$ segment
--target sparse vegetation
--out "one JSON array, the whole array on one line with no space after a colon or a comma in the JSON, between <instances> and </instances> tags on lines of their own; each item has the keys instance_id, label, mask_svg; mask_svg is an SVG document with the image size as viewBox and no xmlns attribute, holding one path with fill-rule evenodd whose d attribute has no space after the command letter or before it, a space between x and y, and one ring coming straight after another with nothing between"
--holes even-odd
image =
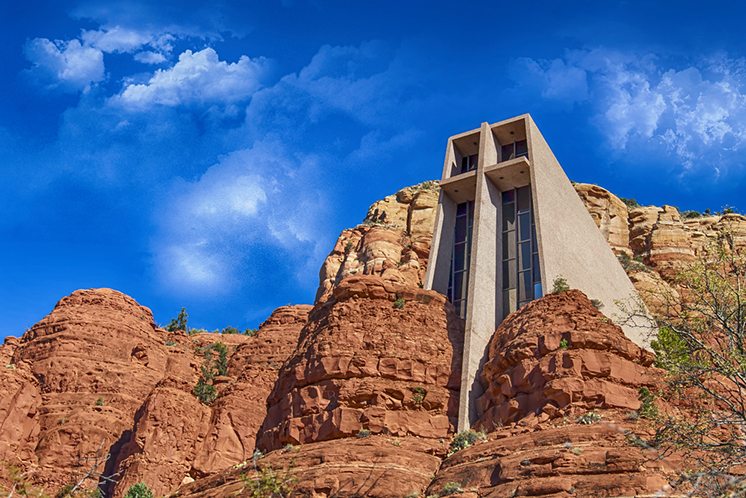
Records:
<instances>
[{"instance_id":1,"label":"sparse vegetation","mask_svg":"<svg viewBox=\"0 0 746 498\"><path fill-rule=\"evenodd\" d=\"M699 212L695 210L686 210L682 212L681 211L681 216L686 219L690 219L699 218L703 216L703 213Z\"/></svg>"},{"instance_id":2,"label":"sparse vegetation","mask_svg":"<svg viewBox=\"0 0 746 498\"><path fill-rule=\"evenodd\" d=\"M567 339L566 338L562 338L560 341L559 346L560 348L565 350L568 349L569 349L569 343Z\"/></svg>"},{"instance_id":3,"label":"sparse vegetation","mask_svg":"<svg viewBox=\"0 0 746 498\"><path fill-rule=\"evenodd\" d=\"M103 398L101 397L99 397L95 402L95 406L104 406L105 402Z\"/></svg>"},{"instance_id":4,"label":"sparse vegetation","mask_svg":"<svg viewBox=\"0 0 746 498\"><path fill-rule=\"evenodd\" d=\"M403 309L405 306L405 301L403 297L397 295L397 297L392 306L396 309Z\"/></svg>"},{"instance_id":5,"label":"sparse vegetation","mask_svg":"<svg viewBox=\"0 0 746 498\"><path fill-rule=\"evenodd\" d=\"M604 306L604 305L599 299L595 299L595 298L590 300L592 305L598 310L600 311Z\"/></svg>"},{"instance_id":6,"label":"sparse vegetation","mask_svg":"<svg viewBox=\"0 0 746 498\"><path fill-rule=\"evenodd\" d=\"M651 391L646 387L641 387L639 390L639 399L641 403L641 406L639 410L639 416L648 419L656 419L658 416L658 410L655 404L655 397Z\"/></svg>"},{"instance_id":7,"label":"sparse vegetation","mask_svg":"<svg viewBox=\"0 0 746 498\"><path fill-rule=\"evenodd\" d=\"M427 394L427 390L420 386L416 386L418 387L411 388L412 392L412 400L416 406L421 406Z\"/></svg>"},{"instance_id":8,"label":"sparse vegetation","mask_svg":"<svg viewBox=\"0 0 746 498\"><path fill-rule=\"evenodd\" d=\"M124 497L125 498L154 498L153 492L151 490L144 482L139 482L129 487Z\"/></svg>"},{"instance_id":9,"label":"sparse vegetation","mask_svg":"<svg viewBox=\"0 0 746 498\"><path fill-rule=\"evenodd\" d=\"M366 438L370 436L371 435L371 431L367 429L361 429L354 435L358 438Z\"/></svg>"},{"instance_id":10,"label":"sparse vegetation","mask_svg":"<svg viewBox=\"0 0 746 498\"><path fill-rule=\"evenodd\" d=\"M632 198L626 198L620 197L620 201L621 199L628 208L628 209L632 209L640 207L640 205L636 199Z\"/></svg>"},{"instance_id":11,"label":"sparse vegetation","mask_svg":"<svg viewBox=\"0 0 746 498\"><path fill-rule=\"evenodd\" d=\"M578 417L576 420L579 424L587 425L591 425L599 422L602 418L602 416L596 412L590 411Z\"/></svg>"},{"instance_id":12,"label":"sparse vegetation","mask_svg":"<svg viewBox=\"0 0 746 498\"><path fill-rule=\"evenodd\" d=\"M352 251L353 247L354 247L352 242L350 241L348 241L345 246L344 251L345 255L349 254Z\"/></svg>"},{"instance_id":13,"label":"sparse vegetation","mask_svg":"<svg viewBox=\"0 0 746 498\"><path fill-rule=\"evenodd\" d=\"M175 332L179 330L186 332L188 332L188 314L186 310L182 307L179 313L176 318L172 319L166 327L166 330L170 332Z\"/></svg>"},{"instance_id":14,"label":"sparse vegetation","mask_svg":"<svg viewBox=\"0 0 746 498\"><path fill-rule=\"evenodd\" d=\"M243 475L244 488L249 494L248 496L255 498L284 498L290 495L294 489L296 480L290 476L288 472L278 472L270 467L265 467L258 471L257 475L251 476Z\"/></svg>"},{"instance_id":15,"label":"sparse vegetation","mask_svg":"<svg viewBox=\"0 0 746 498\"><path fill-rule=\"evenodd\" d=\"M645 264L640 256L633 258L631 258L628 254L624 253L617 256L620 263L626 272L647 272L651 269Z\"/></svg>"},{"instance_id":16,"label":"sparse vegetation","mask_svg":"<svg viewBox=\"0 0 746 498\"><path fill-rule=\"evenodd\" d=\"M241 332L236 328L231 326L227 326L220 330L221 335L222 334L238 334Z\"/></svg>"},{"instance_id":17,"label":"sparse vegetation","mask_svg":"<svg viewBox=\"0 0 746 498\"><path fill-rule=\"evenodd\" d=\"M201 368L201 374L199 379L193 390L193 394L204 404L209 405L213 403L217 397L217 391L213 383L214 377L227 375L228 360L227 356L228 350L224 343L216 342L201 349L204 357L204 362Z\"/></svg>"},{"instance_id":18,"label":"sparse vegetation","mask_svg":"<svg viewBox=\"0 0 746 498\"><path fill-rule=\"evenodd\" d=\"M243 332L243 334L250 337L254 337L258 335L258 329L248 328L246 328Z\"/></svg>"},{"instance_id":19,"label":"sparse vegetation","mask_svg":"<svg viewBox=\"0 0 746 498\"><path fill-rule=\"evenodd\" d=\"M464 491L460 484L456 482L451 481L446 483L440 491L438 496L443 497L461 493Z\"/></svg>"},{"instance_id":20,"label":"sparse vegetation","mask_svg":"<svg viewBox=\"0 0 746 498\"><path fill-rule=\"evenodd\" d=\"M457 433L453 438L450 444L448 454L449 456L478 442L486 440L487 438L486 433L479 431L475 431L470 429Z\"/></svg>"},{"instance_id":21,"label":"sparse vegetation","mask_svg":"<svg viewBox=\"0 0 746 498\"><path fill-rule=\"evenodd\" d=\"M168 347L172 347L176 345L177 344L176 342L171 340L168 340L164 342L164 345Z\"/></svg>"},{"instance_id":22,"label":"sparse vegetation","mask_svg":"<svg viewBox=\"0 0 746 498\"><path fill-rule=\"evenodd\" d=\"M566 279L562 276L557 276L553 282L553 288L551 293L556 294L568 291L570 288Z\"/></svg>"}]
</instances>

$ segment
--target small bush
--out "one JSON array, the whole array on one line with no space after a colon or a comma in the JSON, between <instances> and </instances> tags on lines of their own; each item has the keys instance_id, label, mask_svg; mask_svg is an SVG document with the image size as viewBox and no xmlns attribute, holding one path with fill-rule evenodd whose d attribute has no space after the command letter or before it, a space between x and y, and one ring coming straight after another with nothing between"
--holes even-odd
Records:
<instances>
[{"instance_id":1,"label":"small bush","mask_svg":"<svg viewBox=\"0 0 746 498\"><path fill-rule=\"evenodd\" d=\"M686 210L681 213L681 214L683 218L688 219L699 218L703 216L703 214L697 211L693 210Z\"/></svg>"},{"instance_id":2,"label":"small bush","mask_svg":"<svg viewBox=\"0 0 746 498\"><path fill-rule=\"evenodd\" d=\"M568 291L570 288L566 280L563 276L559 276L554 279L552 293L556 294Z\"/></svg>"},{"instance_id":3,"label":"small bush","mask_svg":"<svg viewBox=\"0 0 746 498\"><path fill-rule=\"evenodd\" d=\"M194 395L205 405L209 405L213 403L217 397L217 390L213 385L209 384L207 380L203 376L199 378L199 379L193 390Z\"/></svg>"},{"instance_id":4,"label":"small bush","mask_svg":"<svg viewBox=\"0 0 746 498\"><path fill-rule=\"evenodd\" d=\"M96 406L104 406L105 403L103 398L101 397L100 397L96 400L95 405Z\"/></svg>"},{"instance_id":5,"label":"small bush","mask_svg":"<svg viewBox=\"0 0 746 498\"><path fill-rule=\"evenodd\" d=\"M186 308L182 308L176 318L172 319L166 327L166 331L173 332L179 330L187 332L188 330L188 314L185 309Z\"/></svg>"},{"instance_id":6,"label":"small bush","mask_svg":"<svg viewBox=\"0 0 746 498\"><path fill-rule=\"evenodd\" d=\"M464 492L460 484L456 482L451 481L446 483L440 491L438 496L443 497L456 494Z\"/></svg>"},{"instance_id":7,"label":"small bush","mask_svg":"<svg viewBox=\"0 0 746 498\"><path fill-rule=\"evenodd\" d=\"M344 252L346 255L350 253L352 251L353 247L353 243L350 241L348 241L345 246L344 251Z\"/></svg>"},{"instance_id":8,"label":"small bush","mask_svg":"<svg viewBox=\"0 0 746 498\"><path fill-rule=\"evenodd\" d=\"M639 398L641 405L639 412L640 417L648 419L653 419L657 418L658 414L658 410L655 404L655 397L653 393L646 387L641 387L639 390Z\"/></svg>"},{"instance_id":9,"label":"small bush","mask_svg":"<svg viewBox=\"0 0 746 498\"><path fill-rule=\"evenodd\" d=\"M231 326L227 326L220 331L221 334L238 334L241 332L236 328Z\"/></svg>"},{"instance_id":10,"label":"small bush","mask_svg":"<svg viewBox=\"0 0 746 498\"><path fill-rule=\"evenodd\" d=\"M295 479L289 476L286 472L282 473L278 473L270 467L265 467L259 471L258 475L250 477L245 475L241 477L244 482L244 489L249 492L249 496L257 498L271 498L277 496L288 496L293 490L295 486Z\"/></svg>"},{"instance_id":11,"label":"small bush","mask_svg":"<svg viewBox=\"0 0 746 498\"><path fill-rule=\"evenodd\" d=\"M245 335L251 337L257 336L259 331L257 330L259 329L247 328L243 331L244 336Z\"/></svg>"},{"instance_id":12,"label":"small bush","mask_svg":"<svg viewBox=\"0 0 746 498\"><path fill-rule=\"evenodd\" d=\"M623 253L617 256L618 259L624 270L628 272L648 272L649 268L643 263L642 258L638 256L633 259L628 255Z\"/></svg>"},{"instance_id":13,"label":"small bush","mask_svg":"<svg viewBox=\"0 0 746 498\"><path fill-rule=\"evenodd\" d=\"M569 344L566 338L562 338L560 341L559 346L561 349L569 349Z\"/></svg>"},{"instance_id":14,"label":"small bush","mask_svg":"<svg viewBox=\"0 0 746 498\"><path fill-rule=\"evenodd\" d=\"M177 343L174 341L169 340L164 342L165 346L170 347L172 347L176 345Z\"/></svg>"},{"instance_id":15,"label":"small bush","mask_svg":"<svg viewBox=\"0 0 746 498\"><path fill-rule=\"evenodd\" d=\"M153 494L149 487L143 482L139 482L129 487L123 498L154 498Z\"/></svg>"},{"instance_id":16,"label":"small bush","mask_svg":"<svg viewBox=\"0 0 746 498\"><path fill-rule=\"evenodd\" d=\"M486 434L479 431L470 430L461 431L455 435L450 444L448 454L449 456L480 441L486 440Z\"/></svg>"},{"instance_id":17,"label":"small bush","mask_svg":"<svg viewBox=\"0 0 746 498\"><path fill-rule=\"evenodd\" d=\"M403 309L405 306L405 301L403 297L399 297L394 301L393 306L396 309Z\"/></svg>"},{"instance_id":18,"label":"small bush","mask_svg":"<svg viewBox=\"0 0 746 498\"><path fill-rule=\"evenodd\" d=\"M591 303L596 309L600 311L604 306L604 304L598 299L590 299Z\"/></svg>"},{"instance_id":19,"label":"small bush","mask_svg":"<svg viewBox=\"0 0 746 498\"><path fill-rule=\"evenodd\" d=\"M620 198L625 204L629 209L632 209L640 207L640 204L633 198Z\"/></svg>"},{"instance_id":20,"label":"small bush","mask_svg":"<svg viewBox=\"0 0 746 498\"><path fill-rule=\"evenodd\" d=\"M602 419L601 415L595 412L591 411L586 413L582 415L577 418L577 422L584 425L590 425L594 424L598 422Z\"/></svg>"},{"instance_id":21,"label":"small bush","mask_svg":"<svg viewBox=\"0 0 746 498\"><path fill-rule=\"evenodd\" d=\"M421 406L427 394L427 390L422 387L418 386L411 389L413 393L412 397L413 401L416 406Z\"/></svg>"},{"instance_id":22,"label":"small bush","mask_svg":"<svg viewBox=\"0 0 746 498\"><path fill-rule=\"evenodd\" d=\"M370 436L371 435L371 431L367 429L361 429L355 434L357 438L366 438Z\"/></svg>"}]
</instances>

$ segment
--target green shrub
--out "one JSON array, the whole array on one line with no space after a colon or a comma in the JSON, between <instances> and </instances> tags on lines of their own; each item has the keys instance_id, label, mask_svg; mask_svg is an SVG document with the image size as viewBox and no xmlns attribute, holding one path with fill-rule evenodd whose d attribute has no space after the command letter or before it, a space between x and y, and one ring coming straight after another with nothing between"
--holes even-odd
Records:
<instances>
[{"instance_id":1,"label":"green shrub","mask_svg":"<svg viewBox=\"0 0 746 498\"><path fill-rule=\"evenodd\" d=\"M396 297L398 298L394 301L393 306L396 309L403 309L405 306L405 301L403 297Z\"/></svg>"},{"instance_id":2,"label":"green shrub","mask_svg":"<svg viewBox=\"0 0 746 498\"><path fill-rule=\"evenodd\" d=\"M602 419L601 415L593 411L591 411L582 415L577 418L577 422L584 425L590 425L594 424L598 422Z\"/></svg>"},{"instance_id":3,"label":"green shrub","mask_svg":"<svg viewBox=\"0 0 746 498\"><path fill-rule=\"evenodd\" d=\"M660 327L656 339L651 342L651 347L656 354L655 365L672 373L676 374L687 367L692 365L686 341L672 328L667 327Z\"/></svg>"},{"instance_id":4,"label":"green shrub","mask_svg":"<svg viewBox=\"0 0 746 498\"><path fill-rule=\"evenodd\" d=\"M204 376L201 376L198 381L193 390L193 394L205 405L209 405L213 403L217 397L217 392L216 388L205 379Z\"/></svg>"},{"instance_id":5,"label":"green shrub","mask_svg":"<svg viewBox=\"0 0 746 498\"><path fill-rule=\"evenodd\" d=\"M450 444L448 454L449 456L480 441L486 440L486 433L479 431L475 431L470 429L458 433L454 436Z\"/></svg>"},{"instance_id":6,"label":"green shrub","mask_svg":"<svg viewBox=\"0 0 746 498\"><path fill-rule=\"evenodd\" d=\"M683 218L688 219L698 218L703 216L703 214L697 211L693 210L686 210L681 213L681 214Z\"/></svg>"},{"instance_id":7,"label":"green shrub","mask_svg":"<svg viewBox=\"0 0 746 498\"><path fill-rule=\"evenodd\" d=\"M170 347L172 347L176 345L177 343L174 341L169 340L164 342L165 346Z\"/></svg>"},{"instance_id":8,"label":"green shrub","mask_svg":"<svg viewBox=\"0 0 746 498\"><path fill-rule=\"evenodd\" d=\"M617 256L618 260L626 272L648 272L650 269L643 263L642 258L638 256L633 259L627 254L624 253Z\"/></svg>"},{"instance_id":9,"label":"green shrub","mask_svg":"<svg viewBox=\"0 0 746 498\"><path fill-rule=\"evenodd\" d=\"M243 332L244 335L251 337L257 336L259 331L257 330L259 329L246 328Z\"/></svg>"},{"instance_id":10,"label":"green shrub","mask_svg":"<svg viewBox=\"0 0 746 498\"><path fill-rule=\"evenodd\" d=\"M238 334L241 332L236 328L231 326L227 326L220 331L221 334Z\"/></svg>"},{"instance_id":11,"label":"green shrub","mask_svg":"<svg viewBox=\"0 0 746 498\"><path fill-rule=\"evenodd\" d=\"M569 344L566 338L562 338L560 341L559 346L561 349L569 349Z\"/></svg>"},{"instance_id":12,"label":"green shrub","mask_svg":"<svg viewBox=\"0 0 746 498\"><path fill-rule=\"evenodd\" d=\"M418 386L411 389L413 393L412 397L413 401L416 406L421 406L427 394L427 390L422 387Z\"/></svg>"},{"instance_id":13,"label":"green shrub","mask_svg":"<svg viewBox=\"0 0 746 498\"><path fill-rule=\"evenodd\" d=\"M245 475L241 476L244 483L244 489L249 492L248 496L256 498L268 498L289 496L295 486L295 479L291 477L286 473L279 473L275 471L270 467L265 467L259 471L258 475L250 477Z\"/></svg>"},{"instance_id":14,"label":"green shrub","mask_svg":"<svg viewBox=\"0 0 746 498\"><path fill-rule=\"evenodd\" d=\"M653 393L646 387L641 387L639 390L639 398L641 405L639 412L640 417L648 419L656 419L658 415L658 410L655 404L655 397Z\"/></svg>"},{"instance_id":15,"label":"green shrub","mask_svg":"<svg viewBox=\"0 0 746 498\"><path fill-rule=\"evenodd\" d=\"M440 491L438 496L443 497L456 494L464 492L460 484L456 482L451 481L446 483Z\"/></svg>"},{"instance_id":16,"label":"green shrub","mask_svg":"<svg viewBox=\"0 0 746 498\"><path fill-rule=\"evenodd\" d=\"M188 332L188 314L183 306L176 318L172 319L166 327L166 331L173 332L180 330Z\"/></svg>"},{"instance_id":17,"label":"green shrub","mask_svg":"<svg viewBox=\"0 0 746 498\"><path fill-rule=\"evenodd\" d=\"M154 498L153 494L149 487L143 482L139 482L129 487L123 498Z\"/></svg>"},{"instance_id":18,"label":"green shrub","mask_svg":"<svg viewBox=\"0 0 746 498\"><path fill-rule=\"evenodd\" d=\"M105 402L103 398L101 397L100 397L96 400L95 405L96 406L104 406Z\"/></svg>"},{"instance_id":19,"label":"green shrub","mask_svg":"<svg viewBox=\"0 0 746 498\"><path fill-rule=\"evenodd\" d=\"M632 209L640 207L640 204L633 198L620 198L625 204L629 209Z\"/></svg>"},{"instance_id":20,"label":"green shrub","mask_svg":"<svg viewBox=\"0 0 746 498\"><path fill-rule=\"evenodd\" d=\"M370 436L371 435L371 431L367 429L361 429L354 435L358 438L366 438Z\"/></svg>"},{"instance_id":21,"label":"green shrub","mask_svg":"<svg viewBox=\"0 0 746 498\"><path fill-rule=\"evenodd\" d=\"M562 276L557 276L553 282L553 286L552 293L555 294L565 292L571 289L569 286L566 279Z\"/></svg>"}]
</instances>

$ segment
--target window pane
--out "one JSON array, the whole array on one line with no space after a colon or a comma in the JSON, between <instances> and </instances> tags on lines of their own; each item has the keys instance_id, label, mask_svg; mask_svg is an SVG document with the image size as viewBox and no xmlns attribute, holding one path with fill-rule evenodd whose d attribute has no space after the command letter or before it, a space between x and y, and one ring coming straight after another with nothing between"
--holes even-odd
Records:
<instances>
[{"instance_id":1,"label":"window pane","mask_svg":"<svg viewBox=\"0 0 746 498\"><path fill-rule=\"evenodd\" d=\"M463 283L465 272L454 273L454 282L453 291L454 301L462 298Z\"/></svg>"},{"instance_id":2,"label":"window pane","mask_svg":"<svg viewBox=\"0 0 746 498\"><path fill-rule=\"evenodd\" d=\"M454 271L458 272L464 269L465 259L465 254L466 244L464 243L455 245L454 250Z\"/></svg>"},{"instance_id":3,"label":"window pane","mask_svg":"<svg viewBox=\"0 0 746 498\"><path fill-rule=\"evenodd\" d=\"M513 151L514 147L512 143L507 145L503 145L501 148L502 153L501 155L501 159L502 161L506 161L513 158Z\"/></svg>"},{"instance_id":4,"label":"window pane","mask_svg":"<svg viewBox=\"0 0 746 498\"><path fill-rule=\"evenodd\" d=\"M541 297L542 297L542 284L539 282L535 282L534 285L534 298L537 299Z\"/></svg>"},{"instance_id":5,"label":"window pane","mask_svg":"<svg viewBox=\"0 0 746 498\"><path fill-rule=\"evenodd\" d=\"M467 211L467 203L461 203L457 205L456 216L465 215Z\"/></svg>"},{"instance_id":6,"label":"window pane","mask_svg":"<svg viewBox=\"0 0 746 498\"><path fill-rule=\"evenodd\" d=\"M533 293L531 277L531 273L527 271L519 273L519 301L523 301L531 299Z\"/></svg>"},{"instance_id":7,"label":"window pane","mask_svg":"<svg viewBox=\"0 0 746 498\"><path fill-rule=\"evenodd\" d=\"M530 269L532 260L530 242L523 242L520 244L519 257L519 269L524 270Z\"/></svg>"},{"instance_id":8,"label":"window pane","mask_svg":"<svg viewBox=\"0 0 746 498\"><path fill-rule=\"evenodd\" d=\"M506 263L508 267L505 274L508 276L508 289L516 289L517 271L516 264L516 260L511 260Z\"/></svg>"},{"instance_id":9,"label":"window pane","mask_svg":"<svg viewBox=\"0 0 746 498\"><path fill-rule=\"evenodd\" d=\"M517 189L518 211L528 211L530 208L530 186L527 186Z\"/></svg>"},{"instance_id":10,"label":"window pane","mask_svg":"<svg viewBox=\"0 0 746 498\"><path fill-rule=\"evenodd\" d=\"M525 241L530 239L530 213L526 212L518 214L518 224L520 235L519 241Z\"/></svg>"},{"instance_id":11,"label":"window pane","mask_svg":"<svg viewBox=\"0 0 746 498\"><path fill-rule=\"evenodd\" d=\"M455 242L457 243L462 242L466 240L466 234L467 230L466 219L465 217L457 217L456 221L455 230Z\"/></svg>"},{"instance_id":12,"label":"window pane","mask_svg":"<svg viewBox=\"0 0 746 498\"><path fill-rule=\"evenodd\" d=\"M514 202L515 198L515 192L513 189L502 192L502 200L503 204Z\"/></svg>"},{"instance_id":13,"label":"window pane","mask_svg":"<svg viewBox=\"0 0 746 498\"><path fill-rule=\"evenodd\" d=\"M504 234L504 236L507 240L507 244L508 248L507 252L507 256L504 256L504 259L515 259L516 257L517 244L516 241L516 231L511 231Z\"/></svg>"},{"instance_id":14,"label":"window pane","mask_svg":"<svg viewBox=\"0 0 746 498\"><path fill-rule=\"evenodd\" d=\"M503 206L503 231L515 230L515 219L514 204L511 203Z\"/></svg>"},{"instance_id":15,"label":"window pane","mask_svg":"<svg viewBox=\"0 0 746 498\"><path fill-rule=\"evenodd\" d=\"M533 254L533 278L535 282L540 282L541 280L539 257L537 253Z\"/></svg>"},{"instance_id":16,"label":"window pane","mask_svg":"<svg viewBox=\"0 0 746 498\"><path fill-rule=\"evenodd\" d=\"M525 140L520 140L522 141L517 141L515 144L516 153L516 157L522 156L526 156L528 154L527 141Z\"/></svg>"}]
</instances>

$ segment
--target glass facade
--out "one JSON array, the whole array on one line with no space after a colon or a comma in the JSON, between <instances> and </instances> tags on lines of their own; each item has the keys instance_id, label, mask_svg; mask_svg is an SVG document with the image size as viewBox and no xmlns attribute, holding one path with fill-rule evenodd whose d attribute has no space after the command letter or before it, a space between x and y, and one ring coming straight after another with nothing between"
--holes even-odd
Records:
<instances>
[{"instance_id":1,"label":"glass facade","mask_svg":"<svg viewBox=\"0 0 746 498\"><path fill-rule=\"evenodd\" d=\"M451 265L447 295L460 317L465 318L469 269L474 217L474 201L457 204L456 211L454 245L452 254Z\"/></svg>"},{"instance_id":2,"label":"glass facade","mask_svg":"<svg viewBox=\"0 0 746 498\"><path fill-rule=\"evenodd\" d=\"M542 296L542 289L536 233L531 198L531 192L530 185L502 192L502 231L501 235L502 249L502 280L503 318L520 307L534 299Z\"/></svg>"}]
</instances>

